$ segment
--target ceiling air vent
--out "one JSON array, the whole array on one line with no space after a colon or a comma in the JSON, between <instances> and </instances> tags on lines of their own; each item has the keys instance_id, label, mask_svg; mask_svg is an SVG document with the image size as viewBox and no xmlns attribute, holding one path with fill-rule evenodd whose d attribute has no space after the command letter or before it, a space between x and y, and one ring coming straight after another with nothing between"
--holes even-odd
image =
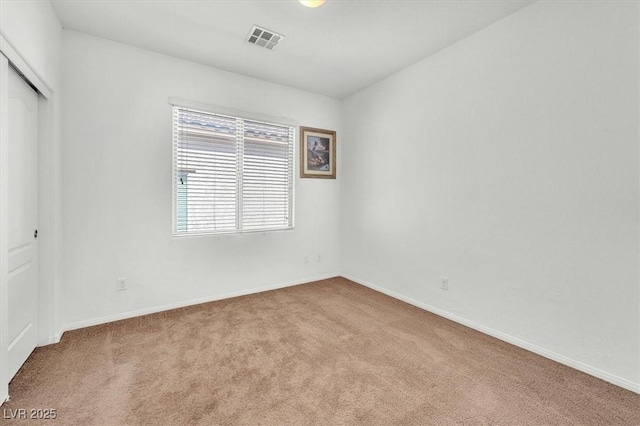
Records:
<instances>
[{"instance_id":1,"label":"ceiling air vent","mask_svg":"<svg viewBox=\"0 0 640 426\"><path fill-rule=\"evenodd\" d=\"M271 50L277 46L284 38L284 36L267 29L254 25L247 37L248 42Z\"/></svg>"}]
</instances>

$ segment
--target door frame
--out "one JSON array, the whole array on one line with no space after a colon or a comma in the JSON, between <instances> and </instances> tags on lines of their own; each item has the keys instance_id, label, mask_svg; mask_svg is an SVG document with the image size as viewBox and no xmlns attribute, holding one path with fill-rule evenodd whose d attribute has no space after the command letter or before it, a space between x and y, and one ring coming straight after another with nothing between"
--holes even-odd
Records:
<instances>
[{"instance_id":1,"label":"door frame","mask_svg":"<svg viewBox=\"0 0 640 426\"><path fill-rule=\"evenodd\" d=\"M9 225L7 216L8 154L8 84L10 63L38 93L38 227L39 231L38 254L39 262L38 285L38 346L54 343L60 340L60 329L57 319L57 298L59 293L61 256L59 248L60 216L60 184L59 149L55 135L56 128L54 124L55 104L54 93L32 68L0 33L0 405L9 399L8 386L9 382L7 361L8 353L8 237L7 232Z\"/></svg>"}]
</instances>

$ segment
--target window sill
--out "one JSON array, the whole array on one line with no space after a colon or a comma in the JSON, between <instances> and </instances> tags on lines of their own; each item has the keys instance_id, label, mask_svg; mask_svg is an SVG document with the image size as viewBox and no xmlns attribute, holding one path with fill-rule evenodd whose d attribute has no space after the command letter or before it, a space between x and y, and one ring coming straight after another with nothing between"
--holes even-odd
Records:
<instances>
[{"instance_id":1,"label":"window sill","mask_svg":"<svg viewBox=\"0 0 640 426\"><path fill-rule=\"evenodd\" d=\"M294 230L294 226L290 227L284 227L263 229L251 230L243 230L221 231L200 232L180 233L173 232L172 237L176 239L194 238L220 236L246 235L262 233L264 234L269 233L281 232L285 232Z\"/></svg>"}]
</instances>

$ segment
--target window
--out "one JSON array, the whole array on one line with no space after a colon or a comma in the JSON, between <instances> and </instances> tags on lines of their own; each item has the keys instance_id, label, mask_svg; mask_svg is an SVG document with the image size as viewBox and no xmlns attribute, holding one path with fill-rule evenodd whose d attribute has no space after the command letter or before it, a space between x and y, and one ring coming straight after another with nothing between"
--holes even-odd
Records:
<instances>
[{"instance_id":1,"label":"window","mask_svg":"<svg viewBox=\"0 0 640 426\"><path fill-rule=\"evenodd\" d=\"M173 106L173 129L174 235L184 235L273 230L293 228L293 181L294 127L205 112Z\"/></svg>"}]
</instances>

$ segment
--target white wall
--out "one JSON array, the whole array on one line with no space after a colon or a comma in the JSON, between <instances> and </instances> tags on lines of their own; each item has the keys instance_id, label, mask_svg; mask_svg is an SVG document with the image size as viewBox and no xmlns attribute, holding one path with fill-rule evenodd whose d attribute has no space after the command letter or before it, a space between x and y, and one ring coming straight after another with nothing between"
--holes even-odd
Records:
<instances>
[{"instance_id":1,"label":"white wall","mask_svg":"<svg viewBox=\"0 0 640 426\"><path fill-rule=\"evenodd\" d=\"M256 113L290 118L303 125L337 130L339 135L341 105L339 101L161 55L98 38L65 30L63 79L64 99L63 135L64 255L64 284L61 311L63 324L71 328L199 299L205 300L264 287L304 282L320 277L335 276L339 271L339 181L296 178L296 225L293 231L173 239L172 234L172 116L168 98L174 97ZM116 291L116 279L127 277L129 290ZM304 255L314 255L312 263L303 263ZM316 262L316 254L323 254L322 262Z\"/></svg>"},{"instance_id":2,"label":"white wall","mask_svg":"<svg viewBox=\"0 0 640 426\"><path fill-rule=\"evenodd\" d=\"M39 166L40 170L39 189L39 299L39 344L46 344L56 339L55 334L59 328L56 322L57 289L61 279L60 263L62 258L59 244L61 233L60 164L59 154L61 141L59 124L60 104L60 63L62 28L49 1L17 1L1 0L0 5L0 34L22 61L38 79L43 83L50 94L47 100L41 97L39 109L40 121L39 134ZM0 401L4 401L7 390L6 377L0 379ZM0 357L4 357L7 348L3 347ZM25 69L20 70L27 73Z\"/></svg>"},{"instance_id":3,"label":"white wall","mask_svg":"<svg viewBox=\"0 0 640 426\"><path fill-rule=\"evenodd\" d=\"M12 46L46 84L54 91L57 87L59 82L60 70L61 26L49 0L33 0L29 1L17 0L0 0L0 33Z\"/></svg>"},{"instance_id":4,"label":"white wall","mask_svg":"<svg viewBox=\"0 0 640 426\"><path fill-rule=\"evenodd\" d=\"M538 2L509 17L345 100L344 112L342 203L342 274L482 327L518 339L520 343L640 392L639 204L638 95L639 81L638 4L634 2ZM439 289L439 276L449 277L449 291Z\"/></svg>"}]
</instances>

